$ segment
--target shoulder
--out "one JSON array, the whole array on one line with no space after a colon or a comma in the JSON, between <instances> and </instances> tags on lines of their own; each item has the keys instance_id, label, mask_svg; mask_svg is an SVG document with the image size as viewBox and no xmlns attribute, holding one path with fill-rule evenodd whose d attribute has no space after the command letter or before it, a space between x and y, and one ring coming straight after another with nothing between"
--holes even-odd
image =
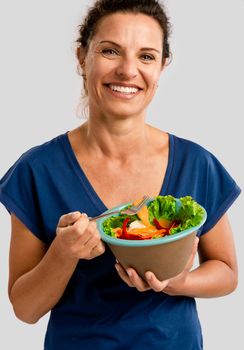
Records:
<instances>
[{"instance_id":1,"label":"shoulder","mask_svg":"<svg viewBox=\"0 0 244 350\"><path fill-rule=\"evenodd\" d=\"M174 149L176 154L185 160L188 159L198 163L201 162L207 163L209 164L213 162L218 162L218 161L215 155L210 151L206 148L199 144L191 140L180 137L170 134L170 138L173 144Z\"/></svg>"},{"instance_id":2,"label":"shoulder","mask_svg":"<svg viewBox=\"0 0 244 350\"><path fill-rule=\"evenodd\" d=\"M42 168L52 168L62 153L62 143L65 142L65 133L54 138L39 145L34 146L23 153L12 165L7 171L4 175L0 181L1 184L8 179L13 175L17 175L24 180L24 177L30 177L34 172L38 172Z\"/></svg>"},{"instance_id":3,"label":"shoulder","mask_svg":"<svg viewBox=\"0 0 244 350\"><path fill-rule=\"evenodd\" d=\"M39 163L46 162L51 162L57 157L60 152L62 148L62 143L64 142L65 136L67 134L62 134L55 137L54 138L43 143L35 146L29 149L22 154L18 160L17 163L23 163L31 165L35 165Z\"/></svg>"},{"instance_id":4,"label":"shoulder","mask_svg":"<svg viewBox=\"0 0 244 350\"><path fill-rule=\"evenodd\" d=\"M193 153L197 153L204 154L209 153L209 151L201 145L191 140L187 139L171 134L171 136L174 140L176 146L181 148L183 150L189 151Z\"/></svg>"},{"instance_id":5,"label":"shoulder","mask_svg":"<svg viewBox=\"0 0 244 350\"><path fill-rule=\"evenodd\" d=\"M216 184L219 180L220 183L230 182L230 187L234 182L227 170L220 160L210 151L201 145L193 141L182 138L174 135L169 135L172 143L172 148L171 152L174 153L173 157L174 161L174 168L178 170L182 174L186 174L186 176L194 177L195 180L202 184L205 182L212 183Z\"/></svg>"},{"instance_id":6,"label":"shoulder","mask_svg":"<svg viewBox=\"0 0 244 350\"><path fill-rule=\"evenodd\" d=\"M193 156L207 159L215 156L208 150L201 145L191 140L180 137L170 133L165 132L157 128L153 127L149 124L150 131L153 139L157 145L161 145L161 147L169 141L172 148L177 151L177 155L181 153L182 156L186 154L189 156L189 154L192 158Z\"/></svg>"}]
</instances>

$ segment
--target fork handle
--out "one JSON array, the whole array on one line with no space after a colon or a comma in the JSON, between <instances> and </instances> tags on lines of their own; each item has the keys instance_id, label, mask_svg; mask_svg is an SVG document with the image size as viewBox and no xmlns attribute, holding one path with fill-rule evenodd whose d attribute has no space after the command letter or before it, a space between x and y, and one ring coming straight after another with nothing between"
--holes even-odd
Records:
<instances>
[{"instance_id":1,"label":"fork handle","mask_svg":"<svg viewBox=\"0 0 244 350\"><path fill-rule=\"evenodd\" d=\"M94 221L101 218L115 214L117 214L121 212L119 211L112 211L114 212L110 212L98 215L98 216L93 217L89 217L87 218L91 221Z\"/></svg>"}]
</instances>

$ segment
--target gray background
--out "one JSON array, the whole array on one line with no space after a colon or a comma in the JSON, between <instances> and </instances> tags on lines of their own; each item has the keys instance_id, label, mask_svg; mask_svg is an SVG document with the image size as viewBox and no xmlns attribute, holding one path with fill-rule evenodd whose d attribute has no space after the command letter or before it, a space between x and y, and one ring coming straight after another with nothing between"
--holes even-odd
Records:
<instances>
[{"instance_id":1,"label":"gray background","mask_svg":"<svg viewBox=\"0 0 244 350\"><path fill-rule=\"evenodd\" d=\"M163 73L157 95L148 112L148 122L170 132L199 143L215 154L236 180L240 186L244 187L242 150L244 149L242 119L244 110L243 104L244 58L243 40L244 28L244 2L240 0L186 0L182 1L168 0L166 4L173 24L172 49L174 57L173 62ZM0 76L1 99L0 108L1 127L0 148L1 152L0 177L24 151L78 125L83 121L76 118L76 108L79 102L81 82L76 73L76 66L73 43L76 37L76 28L89 2L76 0L68 1L57 1L10 0L1 2L0 17L0 37L1 53ZM243 242L243 216L244 202L242 194L229 212L235 236L240 269L240 280L238 290L224 298L197 300L205 341L205 350L221 349L244 349L243 334L243 327L240 322L243 308L243 257L240 252ZM0 299L1 349L14 349L41 350L47 321L47 316L34 325L26 325L14 317L7 295L8 251L10 232L9 215L1 205L0 210L1 233L0 238L1 278Z\"/></svg>"}]
</instances>

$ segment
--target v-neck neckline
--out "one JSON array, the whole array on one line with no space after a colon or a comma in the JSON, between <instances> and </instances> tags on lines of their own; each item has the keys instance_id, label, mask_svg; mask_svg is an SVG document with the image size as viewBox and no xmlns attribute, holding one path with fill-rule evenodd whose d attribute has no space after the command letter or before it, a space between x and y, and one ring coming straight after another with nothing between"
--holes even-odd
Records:
<instances>
[{"instance_id":1,"label":"v-neck neckline","mask_svg":"<svg viewBox=\"0 0 244 350\"><path fill-rule=\"evenodd\" d=\"M65 153L68 158L73 169L76 175L80 180L83 185L85 190L90 198L92 202L101 213L109 209L98 195L79 163L70 142L68 135L68 131L62 135L61 139ZM163 182L160 191L158 195L166 195L173 167L174 161L175 146L174 143L174 136L168 132L169 138L169 147L168 160L165 174Z\"/></svg>"}]
</instances>

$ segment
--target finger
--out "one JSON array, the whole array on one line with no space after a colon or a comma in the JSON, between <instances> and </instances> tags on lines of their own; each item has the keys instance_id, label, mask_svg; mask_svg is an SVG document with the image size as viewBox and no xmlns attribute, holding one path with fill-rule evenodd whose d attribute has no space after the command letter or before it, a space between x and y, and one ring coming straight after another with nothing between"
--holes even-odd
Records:
<instances>
[{"instance_id":1,"label":"finger","mask_svg":"<svg viewBox=\"0 0 244 350\"><path fill-rule=\"evenodd\" d=\"M97 241L101 239L101 237L97 229L96 223L94 222L89 222L88 218L85 218L85 219L81 217L74 225L74 230L73 234L74 238L77 238L79 244L84 246L93 238L95 238Z\"/></svg>"},{"instance_id":2,"label":"finger","mask_svg":"<svg viewBox=\"0 0 244 350\"><path fill-rule=\"evenodd\" d=\"M79 213L75 222L74 223L64 227L57 227L57 232L56 230L57 235L62 235L65 239L66 240L72 243L72 242L76 242L82 235L86 229L89 224L89 222L88 218L86 214L81 214ZM88 237L85 239L88 239L91 234L89 230L88 232ZM64 218L65 222L69 221L69 219L68 218Z\"/></svg>"},{"instance_id":3,"label":"finger","mask_svg":"<svg viewBox=\"0 0 244 350\"><path fill-rule=\"evenodd\" d=\"M133 268L130 268L126 271L132 284L136 287L138 291L143 291L151 289L151 288L145 280L143 280Z\"/></svg>"},{"instance_id":4,"label":"finger","mask_svg":"<svg viewBox=\"0 0 244 350\"><path fill-rule=\"evenodd\" d=\"M87 260L91 259L96 256L102 254L104 251L103 243L101 240L100 234L97 231L93 232L89 232L86 230L83 235L79 236L78 239L76 235L72 236L75 237L72 242L71 246L72 252L74 255L80 259L87 259ZM86 240L85 242L84 240L84 236Z\"/></svg>"},{"instance_id":5,"label":"finger","mask_svg":"<svg viewBox=\"0 0 244 350\"><path fill-rule=\"evenodd\" d=\"M72 225L79 219L81 215L85 215L87 214L82 214L78 211L70 213L61 216L58 223L57 227L66 227L70 225Z\"/></svg>"},{"instance_id":6,"label":"finger","mask_svg":"<svg viewBox=\"0 0 244 350\"><path fill-rule=\"evenodd\" d=\"M154 273L150 271L148 271L145 273L145 277L148 284L151 288L152 289L156 292L160 292L164 290L167 286L169 282L169 280L166 280L162 281L158 280Z\"/></svg>"},{"instance_id":7,"label":"finger","mask_svg":"<svg viewBox=\"0 0 244 350\"><path fill-rule=\"evenodd\" d=\"M86 230L84 237L82 235L77 242L77 244L78 244L88 251L90 251L98 245L101 241L100 234L96 231L93 232L93 231Z\"/></svg>"},{"instance_id":8,"label":"finger","mask_svg":"<svg viewBox=\"0 0 244 350\"><path fill-rule=\"evenodd\" d=\"M197 237L196 236L194 242L190 256L186 264L185 269L186 270L190 270L192 267L194 263L195 258L198 248L199 238Z\"/></svg>"},{"instance_id":9,"label":"finger","mask_svg":"<svg viewBox=\"0 0 244 350\"><path fill-rule=\"evenodd\" d=\"M117 264L116 262L115 267L119 275L124 282L130 287L134 287L134 286L131 282L128 276L128 275L122 266L118 263Z\"/></svg>"},{"instance_id":10,"label":"finger","mask_svg":"<svg viewBox=\"0 0 244 350\"><path fill-rule=\"evenodd\" d=\"M100 243L98 244L91 250L90 254L90 258L87 258L89 259L87 260L92 259L103 254L105 251L105 244L101 241L102 242L98 242Z\"/></svg>"}]
</instances>

